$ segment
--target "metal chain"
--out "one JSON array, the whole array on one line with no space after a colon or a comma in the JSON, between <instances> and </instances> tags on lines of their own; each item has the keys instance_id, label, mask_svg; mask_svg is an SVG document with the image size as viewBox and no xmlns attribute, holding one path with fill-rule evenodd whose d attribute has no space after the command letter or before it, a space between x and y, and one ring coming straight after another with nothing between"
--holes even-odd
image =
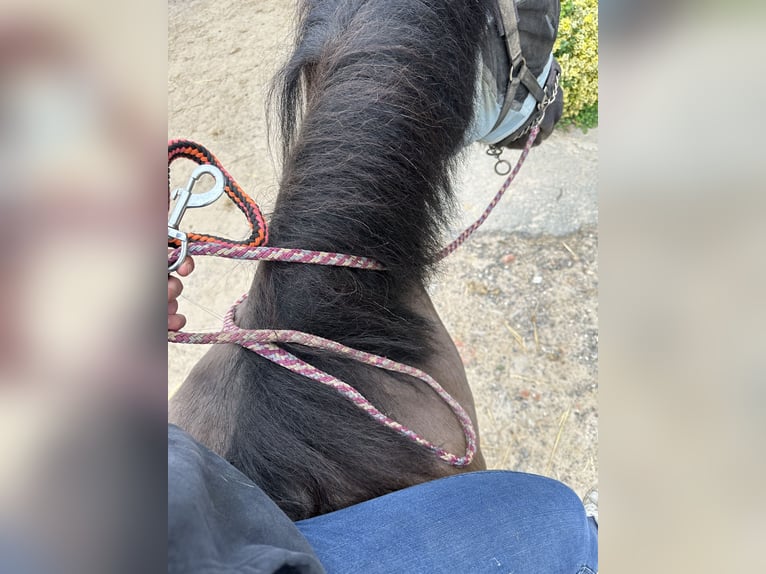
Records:
<instances>
[{"instance_id":1,"label":"metal chain","mask_svg":"<svg viewBox=\"0 0 766 574\"><path fill-rule=\"evenodd\" d=\"M559 89L559 82L560 74L556 72L552 93L548 95L548 85L545 86L543 100L537 104L537 118L529 123L515 139L520 139L529 133L535 127L539 127L543 120L548 107L556 100ZM498 175L505 176L509 174L512 168L510 162L500 158L505 148L492 144L486 151L487 155L493 156L496 161L494 166L494 170Z\"/></svg>"},{"instance_id":2,"label":"metal chain","mask_svg":"<svg viewBox=\"0 0 766 574\"><path fill-rule=\"evenodd\" d=\"M544 96L543 101L538 103L537 107L539 115L535 122L526 128L522 133L520 137L529 132L533 126L539 126L543 120L547 109L556 99L559 89L559 80L560 74L556 72L552 93L549 97L547 85L544 89Z\"/></svg>"}]
</instances>

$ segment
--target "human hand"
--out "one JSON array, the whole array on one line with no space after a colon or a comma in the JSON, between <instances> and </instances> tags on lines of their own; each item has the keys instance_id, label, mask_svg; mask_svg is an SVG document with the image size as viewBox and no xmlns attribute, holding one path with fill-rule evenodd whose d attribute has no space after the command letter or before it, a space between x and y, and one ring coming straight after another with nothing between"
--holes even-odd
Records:
<instances>
[{"instance_id":1,"label":"human hand","mask_svg":"<svg viewBox=\"0 0 766 574\"><path fill-rule=\"evenodd\" d=\"M168 331L179 331L186 323L186 317L178 313L178 298L182 292L183 288L183 284L179 278L172 275L168 275ZM188 255L176 272L179 276L184 277L189 275L194 270L194 261Z\"/></svg>"}]
</instances>

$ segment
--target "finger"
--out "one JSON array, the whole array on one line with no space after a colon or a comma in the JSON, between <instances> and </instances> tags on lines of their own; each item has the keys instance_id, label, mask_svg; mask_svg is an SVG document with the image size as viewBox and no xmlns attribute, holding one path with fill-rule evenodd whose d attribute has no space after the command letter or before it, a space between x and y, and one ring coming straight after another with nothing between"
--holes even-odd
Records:
<instances>
[{"instance_id":1,"label":"finger","mask_svg":"<svg viewBox=\"0 0 766 574\"><path fill-rule=\"evenodd\" d=\"M188 255L177 271L177 274L181 276L188 276L194 269L194 260Z\"/></svg>"},{"instance_id":2,"label":"finger","mask_svg":"<svg viewBox=\"0 0 766 574\"><path fill-rule=\"evenodd\" d=\"M178 298L183 290L183 285L180 279L176 277L172 276L168 276L168 302Z\"/></svg>"},{"instance_id":3,"label":"finger","mask_svg":"<svg viewBox=\"0 0 766 574\"><path fill-rule=\"evenodd\" d=\"M173 315L168 315L168 331L177 331L181 329L186 323L186 318L184 315L177 314Z\"/></svg>"},{"instance_id":4,"label":"finger","mask_svg":"<svg viewBox=\"0 0 766 574\"><path fill-rule=\"evenodd\" d=\"M174 299L168 302L168 316L176 315L178 311L179 304L177 299Z\"/></svg>"}]
</instances>

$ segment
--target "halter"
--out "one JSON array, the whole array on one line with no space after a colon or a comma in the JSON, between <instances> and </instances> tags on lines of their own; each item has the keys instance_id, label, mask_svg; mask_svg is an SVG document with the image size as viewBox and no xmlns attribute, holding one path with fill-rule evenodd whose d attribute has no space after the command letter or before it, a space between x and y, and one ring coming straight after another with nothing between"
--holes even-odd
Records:
<instances>
[{"instance_id":1,"label":"halter","mask_svg":"<svg viewBox=\"0 0 766 574\"><path fill-rule=\"evenodd\" d=\"M537 78L529 68L521 46L519 26L519 15L514 0L496 0L492 20L497 36L502 39L503 48L510 66L502 104L498 111L496 99L498 95L494 85L489 87L482 85L482 74L479 75L477 97L479 101L478 114L484 113L483 129L471 139L488 144L487 154L495 157L496 161L494 168L497 174L505 177L511 170L510 162L500 159L504 148L521 139L542 123L547 109L556 99L559 89L559 72L552 53L548 54L547 62ZM517 93L521 85L529 92L522 102L515 104Z\"/></svg>"},{"instance_id":2,"label":"halter","mask_svg":"<svg viewBox=\"0 0 766 574\"><path fill-rule=\"evenodd\" d=\"M538 103L538 113L537 126L541 121L545 111L539 107L548 97L546 86L547 81L543 81L542 85L527 66L526 59L522 53L518 23L518 16L514 0L496 0L500 18L496 20L499 35L503 38L506 51L511 66L504 101L497 121L491 131L493 131L502 124L510 110L519 87L522 83ZM501 146L523 136L525 132L520 132L512 134L496 145ZM547 78L550 71L551 55L545 76Z\"/></svg>"}]
</instances>

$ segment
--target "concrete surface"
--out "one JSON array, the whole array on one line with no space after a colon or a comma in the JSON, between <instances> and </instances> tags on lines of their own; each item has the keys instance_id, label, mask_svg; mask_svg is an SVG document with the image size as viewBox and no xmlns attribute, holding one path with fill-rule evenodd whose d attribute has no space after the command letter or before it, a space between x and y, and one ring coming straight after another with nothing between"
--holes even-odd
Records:
<instances>
[{"instance_id":1,"label":"concrete surface","mask_svg":"<svg viewBox=\"0 0 766 574\"><path fill-rule=\"evenodd\" d=\"M514 233L564 235L575 232L583 226L596 226L598 218L597 179L598 175L598 129L585 132L575 129L555 132L540 145L532 150L512 186L481 228L483 232L498 231ZM478 217L505 178L494 173L494 159L486 154L486 146L475 144L468 149L467 162L458 186L459 198L464 218ZM505 150L502 157L513 165L520 154L517 150Z\"/></svg>"}]
</instances>

